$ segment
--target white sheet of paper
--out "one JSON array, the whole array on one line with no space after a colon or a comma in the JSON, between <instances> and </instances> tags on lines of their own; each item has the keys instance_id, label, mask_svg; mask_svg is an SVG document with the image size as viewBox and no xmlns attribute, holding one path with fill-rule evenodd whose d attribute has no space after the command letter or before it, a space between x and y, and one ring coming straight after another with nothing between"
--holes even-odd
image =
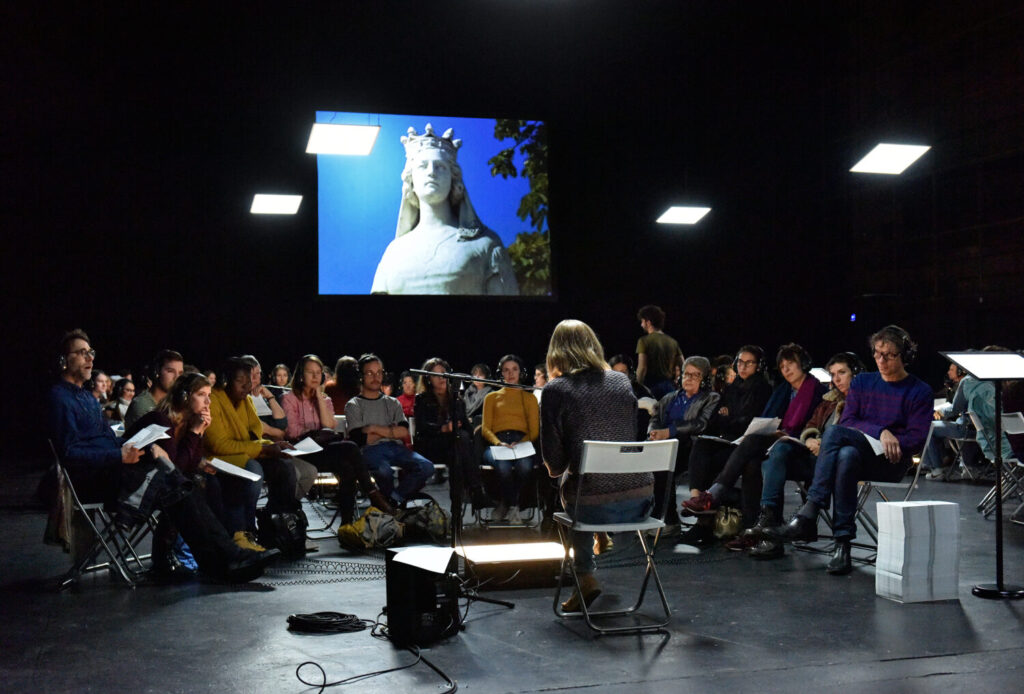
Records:
<instances>
[{"instance_id":1,"label":"white sheet of paper","mask_svg":"<svg viewBox=\"0 0 1024 694\"><path fill-rule=\"evenodd\" d=\"M490 449L495 460L513 460L523 458L534 454L535 450L531 442L527 441L516 444L512 449L504 446L491 446Z\"/></svg>"},{"instance_id":2,"label":"white sheet of paper","mask_svg":"<svg viewBox=\"0 0 1024 694\"><path fill-rule=\"evenodd\" d=\"M294 448L285 450L284 453L294 457L296 456L319 452L323 450L323 448L313 440L308 437L294 444Z\"/></svg>"},{"instance_id":3,"label":"white sheet of paper","mask_svg":"<svg viewBox=\"0 0 1024 694\"><path fill-rule=\"evenodd\" d=\"M945 398L935 398L933 404L933 409L937 410L945 406L949 401Z\"/></svg>"},{"instance_id":4,"label":"white sheet of paper","mask_svg":"<svg viewBox=\"0 0 1024 694\"><path fill-rule=\"evenodd\" d=\"M157 424L151 424L138 432L130 439L125 443L131 445L140 450L159 440L171 438L167 433L169 427L164 427Z\"/></svg>"},{"instance_id":5,"label":"white sheet of paper","mask_svg":"<svg viewBox=\"0 0 1024 694\"><path fill-rule=\"evenodd\" d=\"M638 405L639 409L645 410L653 415L655 410L657 406L657 402L654 398L648 397L643 397L638 400Z\"/></svg>"},{"instance_id":6,"label":"white sheet of paper","mask_svg":"<svg viewBox=\"0 0 1024 694\"><path fill-rule=\"evenodd\" d=\"M453 551L452 549L433 546L415 546L398 550L392 559L396 562L423 569L436 574L443 574L449 565Z\"/></svg>"},{"instance_id":7,"label":"white sheet of paper","mask_svg":"<svg viewBox=\"0 0 1024 694\"><path fill-rule=\"evenodd\" d=\"M884 455L884 448L880 440L872 437L866 434L863 434L869 444L876 455Z\"/></svg>"},{"instance_id":8,"label":"white sheet of paper","mask_svg":"<svg viewBox=\"0 0 1024 694\"><path fill-rule=\"evenodd\" d=\"M219 459L215 458L209 461L210 465L220 472L231 475L241 477L248 480L256 482L261 480L260 476L240 467Z\"/></svg>"},{"instance_id":9,"label":"white sheet of paper","mask_svg":"<svg viewBox=\"0 0 1024 694\"><path fill-rule=\"evenodd\" d=\"M250 398L254 406L257 416L260 417L272 415L272 411L267 402L260 396L255 397L250 395Z\"/></svg>"},{"instance_id":10,"label":"white sheet of paper","mask_svg":"<svg viewBox=\"0 0 1024 694\"><path fill-rule=\"evenodd\" d=\"M751 435L772 434L777 431L781 422L781 418L754 417L750 423L742 436L732 442L738 445L745 437Z\"/></svg>"}]
</instances>

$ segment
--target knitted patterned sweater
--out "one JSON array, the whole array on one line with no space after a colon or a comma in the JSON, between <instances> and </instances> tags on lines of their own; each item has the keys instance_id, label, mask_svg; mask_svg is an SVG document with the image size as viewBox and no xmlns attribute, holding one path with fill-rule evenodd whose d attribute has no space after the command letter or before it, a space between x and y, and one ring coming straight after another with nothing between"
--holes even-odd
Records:
<instances>
[{"instance_id":1,"label":"knitted patterned sweater","mask_svg":"<svg viewBox=\"0 0 1024 694\"><path fill-rule=\"evenodd\" d=\"M563 502L573 503L579 478L578 472L584 440L613 441L633 441L636 435L637 402L628 378L620 372L590 370L556 378L545 385L543 404L541 408L541 454L552 478L562 476L561 493ZM649 472L623 475L588 474L583 480L580 504L597 505L621 500L647 497L653 495L653 477Z\"/></svg>"}]
</instances>

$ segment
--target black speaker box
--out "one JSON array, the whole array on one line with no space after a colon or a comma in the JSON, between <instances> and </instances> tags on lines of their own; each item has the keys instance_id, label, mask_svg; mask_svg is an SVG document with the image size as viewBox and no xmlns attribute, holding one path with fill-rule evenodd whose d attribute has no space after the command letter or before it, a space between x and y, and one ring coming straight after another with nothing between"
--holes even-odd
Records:
<instances>
[{"instance_id":1,"label":"black speaker box","mask_svg":"<svg viewBox=\"0 0 1024 694\"><path fill-rule=\"evenodd\" d=\"M435 641L455 634L459 629L461 621L458 605L457 556L453 551L444 572L439 573L430 569L395 560L401 549L387 549L386 554L386 582L388 631L394 646L403 647L412 645L427 646Z\"/></svg>"}]
</instances>

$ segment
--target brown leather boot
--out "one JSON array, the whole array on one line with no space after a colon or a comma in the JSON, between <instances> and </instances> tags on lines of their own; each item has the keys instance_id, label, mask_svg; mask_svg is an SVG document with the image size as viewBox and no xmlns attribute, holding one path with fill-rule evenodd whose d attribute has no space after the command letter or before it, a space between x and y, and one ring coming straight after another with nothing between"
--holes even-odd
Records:
<instances>
[{"instance_id":1,"label":"brown leather boot","mask_svg":"<svg viewBox=\"0 0 1024 694\"><path fill-rule=\"evenodd\" d=\"M592 573L578 575L580 586L582 590L582 599L588 608L595 599L599 596L602 591L600 585ZM569 599L561 603L561 608L563 612L581 612L581 604L580 591L574 590Z\"/></svg>"},{"instance_id":2,"label":"brown leather boot","mask_svg":"<svg viewBox=\"0 0 1024 694\"><path fill-rule=\"evenodd\" d=\"M386 514L394 516L396 513L396 509L391 504L383 495L379 489L375 489L367 495L373 507L374 507Z\"/></svg>"}]
</instances>

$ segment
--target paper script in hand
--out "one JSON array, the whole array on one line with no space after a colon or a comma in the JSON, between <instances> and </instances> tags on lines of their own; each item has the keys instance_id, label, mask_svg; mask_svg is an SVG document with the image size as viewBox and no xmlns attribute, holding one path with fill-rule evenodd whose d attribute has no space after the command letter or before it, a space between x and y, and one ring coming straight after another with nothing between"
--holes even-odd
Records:
<instances>
[{"instance_id":1,"label":"paper script in hand","mask_svg":"<svg viewBox=\"0 0 1024 694\"><path fill-rule=\"evenodd\" d=\"M138 432L130 439L125 443L141 450L155 442L164 439L168 439L171 437L167 434L168 428L157 424L151 424Z\"/></svg>"},{"instance_id":2,"label":"paper script in hand","mask_svg":"<svg viewBox=\"0 0 1024 694\"><path fill-rule=\"evenodd\" d=\"M312 439L308 437L296 443L292 449L286 449L283 452L291 456L296 456L319 452L324 449Z\"/></svg>"},{"instance_id":3,"label":"paper script in hand","mask_svg":"<svg viewBox=\"0 0 1024 694\"><path fill-rule=\"evenodd\" d=\"M512 449L504 446L491 446L490 449L495 460L514 460L523 458L534 454L535 450L531 442L528 441L516 444Z\"/></svg>"},{"instance_id":4,"label":"paper script in hand","mask_svg":"<svg viewBox=\"0 0 1024 694\"><path fill-rule=\"evenodd\" d=\"M222 460L216 458L209 460L209 464L219 472L243 478L255 482L259 482L262 478L258 475L245 469Z\"/></svg>"}]
</instances>

